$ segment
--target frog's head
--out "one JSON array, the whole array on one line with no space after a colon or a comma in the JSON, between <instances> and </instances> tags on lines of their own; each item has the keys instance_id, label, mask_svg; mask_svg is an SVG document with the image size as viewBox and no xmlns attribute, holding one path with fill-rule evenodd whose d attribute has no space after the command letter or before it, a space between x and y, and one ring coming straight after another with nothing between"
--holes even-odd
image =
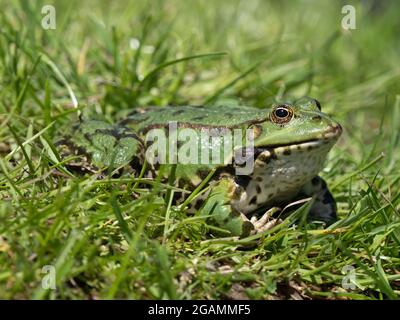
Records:
<instances>
[{"instance_id":1,"label":"frog's head","mask_svg":"<svg viewBox=\"0 0 400 320\"><path fill-rule=\"evenodd\" d=\"M251 170L251 175L255 182L252 186L257 185L257 187L249 187L246 194L250 199L256 199L254 204L252 200L247 204L251 208L256 208L256 204L270 201L270 205L279 205L293 198L305 184L311 181L320 171L323 167L327 154L339 137L342 131L341 126L327 115L321 111L320 103L314 99L305 97L295 101L275 104L258 122L250 125L254 133L254 148L247 148L244 153L250 159L245 168ZM246 171L237 175L249 175Z\"/></svg>"},{"instance_id":2,"label":"frog's head","mask_svg":"<svg viewBox=\"0 0 400 320\"><path fill-rule=\"evenodd\" d=\"M296 149L307 148L310 146L321 144L328 144L332 145L338 138L342 131L341 125L321 111L320 103L314 99L305 97L296 101L277 104L272 107L267 118L264 122L253 125L255 132L255 138L254 143L256 148L270 148L275 149L279 147L286 147L290 149Z\"/></svg>"},{"instance_id":3,"label":"frog's head","mask_svg":"<svg viewBox=\"0 0 400 320\"><path fill-rule=\"evenodd\" d=\"M321 111L321 106L317 100L306 97L293 102L288 102L276 104L268 111L268 115L262 121L253 124L249 127L254 129L254 148L252 149L255 162L255 168L259 168L264 175L272 174L270 171L265 171L264 166L268 163L268 168L272 171L275 177L282 174L282 179L290 183L295 179L299 185L306 182L314 176L321 170L327 154L339 137L342 131L340 124L331 119L329 116Z\"/></svg>"}]
</instances>

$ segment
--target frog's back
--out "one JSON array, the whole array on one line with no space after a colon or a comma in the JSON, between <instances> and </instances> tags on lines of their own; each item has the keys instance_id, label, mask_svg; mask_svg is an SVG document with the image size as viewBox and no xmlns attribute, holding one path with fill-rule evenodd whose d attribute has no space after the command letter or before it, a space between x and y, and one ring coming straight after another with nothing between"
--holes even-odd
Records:
<instances>
[{"instance_id":1,"label":"frog's back","mask_svg":"<svg viewBox=\"0 0 400 320\"><path fill-rule=\"evenodd\" d=\"M178 106L156 107L151 107L143 109L137 109L119 123L131 128L140 133L145 132L154 127L162 127L173 121L177 122L180 125L188 124L192 127L220 127L227 128L240 126L264 121L268 116L268 111L260 109L244 106L228 106L219 105L215 106Z\"/></svg>"}]
</instances>

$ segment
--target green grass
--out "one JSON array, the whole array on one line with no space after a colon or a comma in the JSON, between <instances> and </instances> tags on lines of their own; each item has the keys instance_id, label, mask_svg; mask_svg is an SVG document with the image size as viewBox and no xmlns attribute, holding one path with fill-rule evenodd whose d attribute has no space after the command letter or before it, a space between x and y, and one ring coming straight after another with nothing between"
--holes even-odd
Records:
<instances>
[{"instance_id":1,"label":"green grass","mask_svg":"<svg viewBox=\"0 0 400 320\"><path fill-rule=\"evenodd\" d=\"M343 4L353 3L357 10L357 30L344 31L340 24L342 18L340 1L217 1L134 1L130 3L98 1L56 1L57 30L41 29L41 9L46 1L1 1L0 26L0 298L98 299L111 298L150 299L299 298L399 299L400 293L400 167L399 132L400 126L399 3L395 1L347 1ZM346 131L333 150L322 173L338 202L340 221L330 229L322 230L301 224L294 228L288 220L261 236L241 240L211 237L203 220L193 218L169 202L175 189L156 180L146 188L130 177L98 179L96 174L81 175L68 171L65 164L74 159L60 159L54 144L78 117L78 111L84 116L116 119L129 108L145 105L220 103L265 107L276 97L284 94L294 96L310 95L319 99L325 111L340 121ZM54 265L57 277L56 290L46 290L41 287L44 265ZM355 267L357 287L353 290L343 288L343 267Z\"/></svg>"}]
</instances>

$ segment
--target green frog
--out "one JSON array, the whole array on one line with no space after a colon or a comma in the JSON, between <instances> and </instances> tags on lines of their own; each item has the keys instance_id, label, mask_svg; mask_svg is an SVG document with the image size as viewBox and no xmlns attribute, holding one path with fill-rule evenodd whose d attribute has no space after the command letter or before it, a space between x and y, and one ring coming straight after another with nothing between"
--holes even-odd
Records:
<instances>
[{"instance_id":1,"label":"green frog","mask_svg":"<svg viewBox=\"0 0 400 320\"><path fill-rule=\"evenodd\" d=\"M278 103L266 108L257 108L246 106L175 106L136 108L115 124L94 120L80 121L62 141L61 145L71 153L82 156L95 169L119 169L130 175L151 178L161 175L166 180L173 167L176 185L188 190L195 190L212 171L211 179L207 183L207 190L191 200L187 211L206 216L216 226L233 236L245 236L266 230L271 227L271 214L297 200L312 197L313 201L307 219L329 225L336 221L336 203L325 182L318 174L322 170L326 156L341 134L342 126L321 111L321 105L316 99L304 97L300 99ZM195 155L191 157L177 157L175 153L187 155L190 151ZM177 204L185 202L181 194L176 200ZM219 156L219 161L214 161L213 155ZM238 135L238 139L233 139L234 133Z\"/></svg>"}]
</instances>

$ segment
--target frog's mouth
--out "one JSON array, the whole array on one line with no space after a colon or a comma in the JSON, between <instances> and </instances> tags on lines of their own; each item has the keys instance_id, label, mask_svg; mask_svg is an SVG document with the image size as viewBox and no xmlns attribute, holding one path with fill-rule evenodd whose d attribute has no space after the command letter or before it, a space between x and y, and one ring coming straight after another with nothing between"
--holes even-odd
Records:
<instances>
[{"instance_id":1,"label":"frog's mouth","mask_svg":"<svg viewBox=\"0 0 400 320\"><path fill-rule=\"evenodd\" d=\"M285 143L277 144L273 144L262 146L257 147L255 148L261 151L261 152L264 151L276 149L280 148L291 147L302 147L308 145L316 145L321 144L323 140L317 139L308 139L310 140L305 140L294 143L290 143L286 144Z\"/></svg>"},{"instance_id":2,"label":"frog's mouth","mask_svg":"<svg viewBox=\"0 0 400 320\"><path fill-rule=\"evenodd\" d=\"M271 160L275 160L282 156L290 156L290 155L302 152L310 152L311 150L323 148L327 153L342 133L342 129L340 125L328 127L330 128L322 133L319 138L307 139L293 143L283 144L285 143L255 146L252 148L246 148L238 149L235 154L235 163L240 166L245 164L248 159L251 158L267 163Z\"/></svg>"},{"instance_id":3,"label":"frog's mouth","mask_svg":"<svg viewBox=\"0 0 400 320\"><path fill-rule=\"evenodd\" d=\"M258 146L255 148L261 151L269 151L274 149L283 148L292 148L305 149L311 146L311 147L320 145L325 144L329 144L336 141L342 133L342 127L338 124L334 126L329 126L328 129L323 132L320 137L316 138L302 140L290 143L283 143L271 144Z\"/></svg>"}]
</instances>

